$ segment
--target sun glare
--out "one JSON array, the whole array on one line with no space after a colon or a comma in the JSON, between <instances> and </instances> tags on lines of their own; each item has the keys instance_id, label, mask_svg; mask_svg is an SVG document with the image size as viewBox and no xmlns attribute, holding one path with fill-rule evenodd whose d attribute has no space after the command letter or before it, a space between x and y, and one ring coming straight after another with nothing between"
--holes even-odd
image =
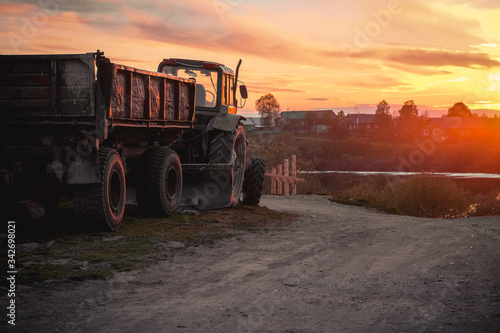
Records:
<instances>
[{"instance_id":1,"label":"sun glare","mask_svg":"<svg viewBox=\"0 0 500 333\"><path fill-rule=\"evenodd\" d=\"M496 72L489 75L490 91L500 92L500 72Z\"/></svg>"}]
</instances>

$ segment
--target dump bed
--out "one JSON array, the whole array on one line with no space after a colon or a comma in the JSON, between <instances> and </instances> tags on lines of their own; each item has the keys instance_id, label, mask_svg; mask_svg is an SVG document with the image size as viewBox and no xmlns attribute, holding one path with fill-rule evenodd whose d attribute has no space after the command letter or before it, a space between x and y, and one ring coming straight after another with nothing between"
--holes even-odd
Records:
<instances>
[{"instance_id":1,"label":"dump bed","mask_svg":"<svg viewBox=\"0 0 500 333\"><path fill-rule=\"evenodd\" d=\"M82 117L95 115L94 94L95 96L96 58L94 54L85 54L81 55L30 55L0 56L0 108L1 116L19 120L28 117L52 117L56 116L62 120L68 117Z\"/></svg>"},{"instance_id":2,"label":"dump bed","mask_svg":"<svg viewBox=\"0 0 500 333\"><path fill-rule=\"evenodd\" d=\"M112 63L100 52L83 54L67 55L0 55L0 124L2 128L13 125L85 125L95 126L107 133L108 127L120 127L191 128L194 122L195 82L156 72L151 72Z\"/></svg>"}]
</instances>

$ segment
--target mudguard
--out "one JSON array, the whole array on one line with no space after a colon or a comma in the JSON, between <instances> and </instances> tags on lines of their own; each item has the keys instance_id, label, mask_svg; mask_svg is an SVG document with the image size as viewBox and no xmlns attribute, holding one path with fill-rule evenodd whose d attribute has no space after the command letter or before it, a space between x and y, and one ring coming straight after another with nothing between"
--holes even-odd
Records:
<instances>
[{"instance_id":1,"label":"mudguard","mask_svg":"<svg viewBox=\"0 0 500 333\"><path fill-rule=\"evenodd\" d=\"M211 120L208 126L207 130L216 129L228 132L234 132L238 128L238 124L241 120L245 120L246 118L242 116L234 114L226 113L227 114L217 113Z\"/></svg>"},{"instance_id":2,"label":"mudguard","mask_svg":"<svg viewBox=\"0 0 500 333\"><path fill-rule=\"evenodd\" d=\"M240 117L233 117L223 118L223 121L227 121L226 126L236 126L236 132L234 128L222 127L217 127L217 131L214 126L210 127L213 131L210 136L210 142L208 154L208 163L196 164L182 164L183 176L183 184L181 206L191 206L201 210L215 209L229 207L233 207L238 203L244 179L246 151L246 137L243 127L236 124Z\"/></svg>"}]
</instances>

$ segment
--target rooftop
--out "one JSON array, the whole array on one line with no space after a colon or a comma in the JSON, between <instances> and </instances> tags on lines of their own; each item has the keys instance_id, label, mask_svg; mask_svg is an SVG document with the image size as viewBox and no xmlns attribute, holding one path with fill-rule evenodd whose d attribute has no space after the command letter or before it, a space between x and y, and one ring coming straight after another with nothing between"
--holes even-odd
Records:
<instances>
[{"instance_id":1,"label":"rooftop","mask_svg":"<svg viewBox=\"0 0 500 333\"><path fill-rule=\"evenodd\" d=\"M281 112L281 117L284 119L289 120L293 119L302 120L311 117L315 117L319 118L331 116L335 117L335 113L331 110L311 110L309 111L285 111Z\"/></svg>"},{"instance_id":2,"label":"rooftop","mask_svg":"<svg viewBox=\"0 0 500 333\"><path fill-rule=\"evenodd\" d=\"M348 114L347 117L347 121L350 123L362 124L375 123L375 115L373 114L359 114L355 113L357 114Z\"/></svg>"}]
</instances>

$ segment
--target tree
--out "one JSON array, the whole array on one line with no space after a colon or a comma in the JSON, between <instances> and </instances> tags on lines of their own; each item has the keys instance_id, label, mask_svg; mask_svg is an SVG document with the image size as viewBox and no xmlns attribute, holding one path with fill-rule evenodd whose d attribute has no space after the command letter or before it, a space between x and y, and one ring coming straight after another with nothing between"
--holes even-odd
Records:
<instances>
[{"instance_id":1,"label":"tree","mask_svg":"<svg viewBox=\"0 0 500 333\"><path fill-rule=\"evenodd\" d=\"M404 121L409 121L413 118L417 117L418 115L418 109L413 100L407 100L399 111L400 118Z\"/></svg>"},{"instance_id":2,"label":"tree","mask_svg":"<svg viewBox=\"0 0 500 333\"><path fill-rule=\"evenodd\" d=\"M334 119L332 126L329 127L329 132L331 141L332 140L339 140L344 138L347 136L347 132L345 128L345 124L344 124L347 118L344 111L340 110L337 114L337 115Z\"/></svg>"},{"instance_id":3,"label":"tree","mask_svg":"<svg viewBox=\"0 0 500 333\"><path fill-rule=\"evenodd\" d=\"M390 114L390 107L388 103L384 100L382 100L377 106L377 108L375 114L391 115Z\"/></svg>"},{"instance_id":4,"label":"tree","mask_svg":"<svg viewBox=\"0 0 500 333\"><path fill-rule=\"evenodd\" d=\"M419 118L418 109L413 100L407 100L404 104L399 111L399 135L404 138L411 138L415 137L418 133L419 127Z\"/></svg>"},{"instance_id":5,"label":"tree","mask_svg":"<svg viewBox=\"0 0 500 333\"><path fill-rule=\"evenodd\" d=\"M392 116L390 113L390 107L388 103L384 100L377 105L377 108L375 112L375 116L374 118L375 124L379 129L380 131L386 135L388 135L393 126Z\"/></svg>"},{"instance_id":6,"label":"tree","mask_svg":"<svg viewBox=\"0 0 500 333\"><path fill-rule=\"evenodd\" d=\"M469 118L473 117L473 115L471 111L467 105L462 102L456 102L452 107L448 109L447 117L454 117Z\"/></svg>"},{"instance_id":7,"label":"tree","mask_svg":"<svg viewBox=\"0 0 500 333\"><path fill-rule=\"evenodd\" d=\"M260 97L255 103L255 107L259 114L262 118L262 124L266 127L271 127L275 125L277 119L279 118L281 109L280 110L280 105L276 98L270 93L267 94Z\"/></svg>"}]
</instances>

